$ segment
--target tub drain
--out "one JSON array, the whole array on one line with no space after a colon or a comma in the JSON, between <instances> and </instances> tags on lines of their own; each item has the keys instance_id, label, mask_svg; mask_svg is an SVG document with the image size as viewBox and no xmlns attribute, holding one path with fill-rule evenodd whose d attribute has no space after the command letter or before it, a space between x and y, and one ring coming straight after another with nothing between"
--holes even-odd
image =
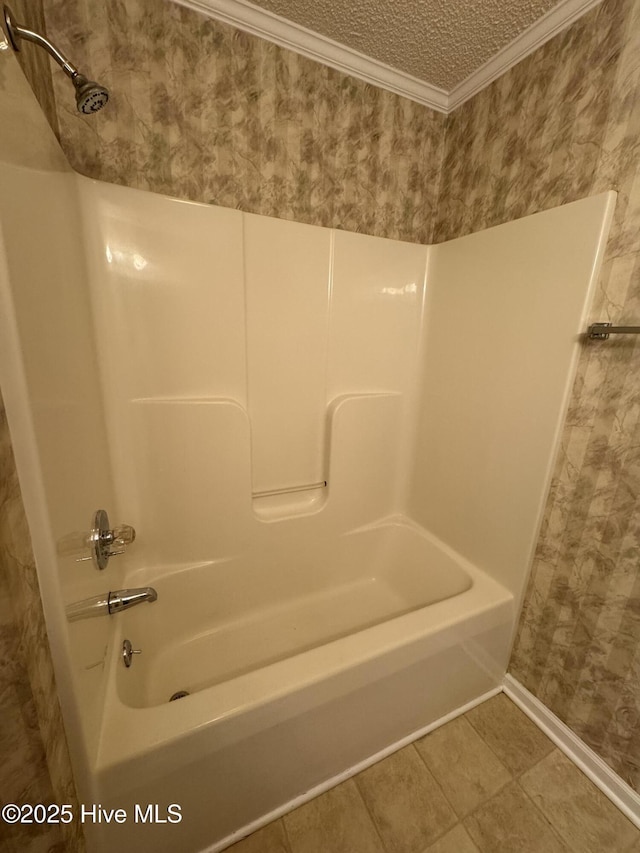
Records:
<instances>
[{"instance_id":1,"label":"tub drain","mask_svg":"<svg viewBox=\"0 0 640 853\"><path fill-rule=\"evenodd\" d=\"M180 699L190 695L188 691L180 691L176 692L171 696L169 701L172 701Z\"/></svg>"}]
</instances>

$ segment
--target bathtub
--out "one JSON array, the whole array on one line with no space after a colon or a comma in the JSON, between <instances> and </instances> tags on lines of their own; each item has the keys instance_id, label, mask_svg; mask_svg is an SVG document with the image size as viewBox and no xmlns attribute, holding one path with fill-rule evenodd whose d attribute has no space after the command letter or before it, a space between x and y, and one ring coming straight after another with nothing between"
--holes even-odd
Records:
<instances>
[{"instance_id":1,"label":"bathtub","mask_svg":"<svg viewBox=\"0 0 640 853\"><path fill-rule=\"evenodd\" d=\"M270 540L270 548L255 546L240 555L200 564L137 570L127 578L127 586L155 586L159 599L118 615L117 636L108 665L110 682L99 749L97 780L99 801L107 808L123 808L131 815L136 805L156 804L164 816L172 803L180 806L181 823L98 826L103 849L166 851L221 850L256 827L424 732L425 728L497 687L502 680L514 617L513 597L507 590L405 517L393 517L334 538L311 542L280 534ZM142 651L126 669L120 655L125 637ZM184 690L190 695L170 702L171 696Z\"/></svg>"}]
</instances>

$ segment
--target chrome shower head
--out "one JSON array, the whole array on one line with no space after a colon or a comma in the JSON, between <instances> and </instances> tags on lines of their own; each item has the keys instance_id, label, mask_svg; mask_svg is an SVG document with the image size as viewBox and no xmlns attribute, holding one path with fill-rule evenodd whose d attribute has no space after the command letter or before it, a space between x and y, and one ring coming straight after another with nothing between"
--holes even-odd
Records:
<instances>
[{"instance_id":1,"label":"chrome shower head","mask_svg":"<svg viewBox=\"0 0 640 853\"><path fill-rule=\"evenodd\" d=\"M4 22L10 43L15 51L20 51L20 43L22 39L32 42L44 48L61 67L66 74L71 78L76 90L76 101L78 110L85 114L90 114L99 110L107 103L109 95L108 90L97 83L89 80L83 75L79 73L77 68L44 36L17 23L13 14L9 7L5 5L3 9Z\"/></svg>"},{"instance_id":2,"label":"chrome shower head","mask_svg":"<svg viewBox=\"0 0 640 853\"><path fill-rule=\"evenodd\" d=\"M108 90L94 81L89 80L81 74L78 73L71 78L76 91L76 101L78 110L85 114L90 114L96 112L106 105L109 97Z\"/></svg>"}]
</instances>

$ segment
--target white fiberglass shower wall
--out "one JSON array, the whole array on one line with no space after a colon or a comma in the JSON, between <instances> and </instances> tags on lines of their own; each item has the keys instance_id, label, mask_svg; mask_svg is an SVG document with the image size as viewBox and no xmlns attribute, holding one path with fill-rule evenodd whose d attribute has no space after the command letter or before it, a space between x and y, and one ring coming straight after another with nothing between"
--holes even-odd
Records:
<instances>
[{"instance_id":1,"label":"white fiberglass shower wall","mask_svg":"<svg viewBox=\"0 0 640 853\"><path fill-rule=\"evenodd\" d=\"M85 181L81 186L85 222L89 232L90 279L95 309L114 470L118 482L121 511L154 533L135 545L140 561L162 563L227 556L265 523L326 509L345 516L343 527L349 529L392 513L399 505L401 450L406 447L417 385L418 349L427 254L425 247L272 219ZM334 421L353 423L353 446L345 448L353 470L335 471ZM359 509L332 509L354 476L358 478Z\"/></svg>"},{"instance_id":2,"label":"white fiberglass shower wall","mask_svg":"<svg viewBox=\"0 0 640 853\"><path fill-rule=\"evenodd\" d=\"M181 803L186 818L177 826L86 827L92 850L220 850L247 827L498 687L505 669L593 285L613 206L613 193L599 196L438 246L427 247L266 218L89 181L71 173L7 50L0 106L12 129L0 147L2 341L1 378L33 540L61 698L81 799L119 808L142 802ZM75 531L86 529L99 506L138 529L137 540L102 573L59 546ZM158 601L112 616L68 622L64 607L110 588L157 587ZM144 651L125 669L121 652L125 636Z\"/></svg>"}]
</instances>

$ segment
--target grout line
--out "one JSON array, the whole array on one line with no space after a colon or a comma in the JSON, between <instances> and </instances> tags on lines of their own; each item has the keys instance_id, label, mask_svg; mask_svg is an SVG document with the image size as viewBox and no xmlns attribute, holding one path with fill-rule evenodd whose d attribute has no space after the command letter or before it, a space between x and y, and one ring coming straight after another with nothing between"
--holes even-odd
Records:
<instances>
[{"instance_id":1,"label":"grout line","mask_svg":"<svg viewBox=\"0 0 640 853\"><path fill-rule=\"evenodd\" d=\"M517 782L514 778L510 778L508 782L506 782L490 794L485 797L472 808L469 812L465 813L464 817L460 818L461 823L462 822L474 814L474 813L500 794L510 785Z\"/></svg>"},{"instance_id":2,"label":"grout line","mask_svg":"<svg viewBox=\"0 0 640 853\"><path fill-rule=\"evenodd\" d=\"M415 742L412 742L403 748L412 748L417 755L418 759L421 761L429 776L431 778L442 795L445 801L450 807L456 820L454 824L437 835L421 853L426 853L430 847L442 838L449 832L459 823L461 822L453 806L446 796L434 774L431 772L423 758L415 747ZM358 778L362 772L353 777L353 778L357 785ZM382 840L385 850L388 850L383 840ZM388 853L396 853L393 850ZM375 821L372 814L372 819Z\"/></svg>"},{"instance_id":3,"label":"grout line","mask_svg":"<svg viewBox=\"0 0 640 853\"><path fill-rule=\"evenodd\" d=\"M461 819L453 805L448 798L438 779L428 766L424 758L415 745L417 741L410 744L432 780L444 799L451 809L456 821L450 828L437 835L429 846L431 846L441 839L458 824L461 823ZM427 853L429 847L426 847L424 853ZM427 738L427 735L422 736Z\"/></svg>"},{"instance_id":4,"label":"grout line","mask_svg":"<svg viewBox=\"0 0 640 853\"><path fill-rule=\"evenodd\" d=\"M551 739L543 732L551 744L551 748L548 753L541 758L537 759L534 763L528 766L523 770L517 772L510 769L504 762L489 743L478 730L470 719L468 721L479 736L490 750L510 774L513 781L517 781L526 773L533 768L550 755L553 750L557 748ZM515 702L503 691L504 694L521 713L528 719L527 715L523 712ZM464 715L465 719L467 714Z\"/></svg>"},{"instance_id":5,"label":"grout line","mask_svg":"<svg viewBox=\"0 0 640 853\"><path fill-rule=\"evenodd\" d=\"M534 808L543 818L561 844L576 853L581 853L581 851L574 848L570 842L566 840L546 813L536 802L520 784L516 782L520 790L528 801L532 804Z\"/></svg>"},{"instance_id":6,"label":"grout line","mask_svg":"<svg viewBox=\"0 0 640 853\"><path fill-rule=\"evenodd\" d=\"M538 761L528 769L519 774L516 780L524 793L545 818L562 842L566 846L575 853L583 853L580 849L574 848L571 839L565 838L561 831L543 809L542 805L538 804L536 801L520 783L520 779L527 773L532 770L546 760L551 755L556 752L560 755L565 755L575 767L575 762L568 756L559 747L554 744L553 750L544 757ZM623 849L629 852L639 839L635 838L630 842L629 846ZM604 797L604 792L600 792ZM623 812L618 808L619 811Z\"/></svg>"},{"instance_id":7,"label":"grout line","mask_svg":"<svg viewBox=\"0 0 640 853\"><path fill-rule=\"evenodd\" d=\"M549 739L552 745L552 749L544 756L533 763L531 766L520 772L514 777L517 780L521 779L525 774L532 770L548 758L552 753L558 749L554 743Z\"/></svg>"},{"instance_id":8,"label":"grout line","mask_svg":"<svg viewBox=\"0 0 640 853\"><path fill-rule=\"evenodd\" d=\"M383 850L387 853L393 853L393 851L389 851L379 828L377 822L373 813L369 807L358 782L358 778L363 771L352 778L354 782L356 790L362 802L379 839Z\"/></svg>"},{"instance_id":9,"label":"grout line","mask_svg":"<svg viewBox=\"0 0 640 853\"><path fill-rule=\"evenodd\" d=\"M417 748L415 749L418 754L429 774L436 784L443 796L445 800L450 806L459 823L461 823L468 817L478 808L506 787L512 780L502 785L494 792L486 797L473 808L469 812L465 812L464 815L460 815L454 805L447 796L439 780L435 774L430 768L425 759ZM464 717L466 715L461 715L460 719ZM441 838L442 836L437 837Z\"/></svg>"},{"instance_id":10,"label":"grout line","mask_svg":"<svg viewBox=\"0 0 640 853\"><path fill-rule=\"evenodd\" d=\"M463 822L474 815L491 801L503 793L505 789L511 785L516 785L526 798L533 805L535 810L541 814L544 820L549 826L553 834L559 841L563 847L573 851L573 848L567 848L567 844L556 829L547 816L522 787L519 782L521 774L517 777L514 777L508 782L503 785L490 796L483 800L462 819L460 821L464 829L477 847L480 850L473 837ZM574 851L574 853L581 853L581 851Z\"/></svg>"},{"instance_id":11,"label":"grout line","mask_svg":"<svg viewBox=\"0 0 640 853\"><path fill-rule=\"evenodd\" d=\"M417 748L415 744L411 744L422 762L429 775L433 780L438 789L444 798L446 803L448 803L457 819L459 823L462 820L451 802L446 795L439 781L433 772L429 767L424 757Z\"/></svg>"},{"instance_id":12,"label":"grout line","mask_svg":"<svg viewBox=\"0 0 640 853\"><path fill-rule=\"evenodd\" d=\"M446 801L450 804L460 823L461 823L483 805L499 793L512 782L516 781L516 777L502 761L499 757L466 717L469 712L469 710L455 719L465 719L472 729L489 749L509 775L510 777L508 781L501 785L494 791L486 796L469 811L460 816L455 808L446 795L434 773L430 769L424 758L416 748L418 754L425 764L427 768L445 797ZM489 702L489 699L484 700Z\"/></svg>"},{"instance_id":13,"label":"grout line","mask_svg":"<svg viewBox=\"0 0 640 853\"><path fill-rule=\"evenodd\" d=\"M467 714L463 715L463 716L481 740L499 762L502 767L509 773L512 781L516 779L516 773L511 770L504 762L490 744L472 722L472 720L467 718Z\"/></svg>"},{"instance_id":14,"label":"grout line","mask_svg":"<svg viewBox=\"0 0 640 853\"><path fill-rule=\"evenodd\" d=\"M549 738L569 759L619 810L630 822L640 829L640 795L633 789L592 749L547 707L514 678L507 673L503 685L503 690L507 695Z\"/></svg>"},{"instance_id":15,"label":"grout line","mask_svg":"<svg viewBox=\"0 0 640 853\"><path fill-rule=\"evenodd\" d=\"M294 853L293 848L286 825L285 820L286 815L284 815L280 818L278 818L282 825L287 849L286 853Z\"/></svg>"}]
</instances>

